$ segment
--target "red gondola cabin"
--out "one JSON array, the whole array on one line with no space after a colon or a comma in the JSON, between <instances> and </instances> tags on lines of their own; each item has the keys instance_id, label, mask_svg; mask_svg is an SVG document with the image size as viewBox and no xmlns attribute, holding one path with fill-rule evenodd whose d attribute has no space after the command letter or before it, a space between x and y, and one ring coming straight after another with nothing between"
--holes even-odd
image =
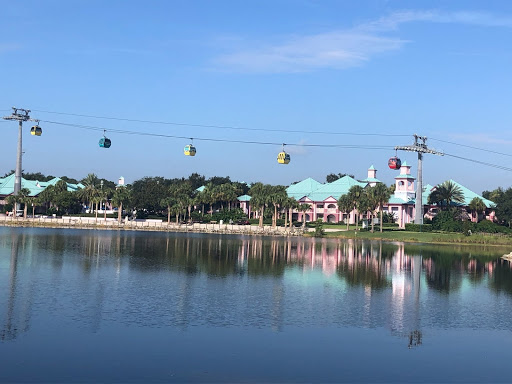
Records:
<instances>
[{"instance_id":1,"label":"red gondola cabin","mask_svg":"<svg viewBox=\"0 0 512 384\"><path fill-rule=\"evenodd\" d=\"M401 166L401 160L397 157L391 157L388 162L388 165L390 169L399 170Z\"/></svg>"}]
</instances>

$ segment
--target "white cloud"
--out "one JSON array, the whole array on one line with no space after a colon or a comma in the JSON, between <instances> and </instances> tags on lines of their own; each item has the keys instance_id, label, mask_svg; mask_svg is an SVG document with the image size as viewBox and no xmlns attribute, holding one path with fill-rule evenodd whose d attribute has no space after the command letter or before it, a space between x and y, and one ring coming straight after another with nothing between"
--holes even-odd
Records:
<instances>
[{"instance_id":1,"label":"white cloud","mask_svg":"<svg viewBox=\"0 0 512 384\"><path fill-rule=\"evenodd\" d=\"M216 68L229 71L242 72L271 73L288 73L312 71L320 68L343 69L361 65L376 55L387 52L399 50L407 43L406 39L383 35L398 29L403 23L420 22L468 24L472 25L492 27L512 27L512 18L498 16L486 13L470 12L460 12L444 13L436 11L400 11L374 21L365 23L350 29L310 35L287 37L278 42L268 43L238 50L218 57L213 60Z\"/></svg>"}]
</instances>

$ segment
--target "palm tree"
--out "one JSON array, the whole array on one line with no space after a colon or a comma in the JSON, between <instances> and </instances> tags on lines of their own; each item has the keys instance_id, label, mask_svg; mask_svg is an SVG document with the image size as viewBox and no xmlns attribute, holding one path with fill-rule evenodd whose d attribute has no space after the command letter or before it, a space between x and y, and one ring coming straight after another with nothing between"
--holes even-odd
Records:
<instances>
[{"instance_id":1,"label":"palm tree","mask_svg":"<svg viewBox=\"0 0 512 384\"><path fill-rule=\"evenodd\" d=\"M30 197L30 190L26 188L22 188L18 193L16 197L18 202L24 204L24 208L23 217L25 220L27 217L27 205L29 201Z\"/></svg>"},{"instance_id":2,"label":"palm tree","mask_svg":"<svg viewBox=\"0 0 512 384\"><path fill-rule=\"evenodd\" d=\"M343 213L347 214L347 223L346 221L347 226L347 230L349 230L349 225L350 219L349 215L350 213L354 208L353 202L351 198L348 194L347 194L340 196L340 197L337 202L339 211Z\"/></svg>"},{"instance_id":3,"label":"palm tree","mask_svg":"<svg viewBox=\"0 0 512 384\"><path fill-rule=\"evenodd\" d=\"M40 193L39 192L38 198L43 205L44 205L45 211L47 211L55 197L54 188L53 186L50 186L46 188Z\"/></svg>"},{"instance_id":4,"label":"palm tree","mask_svg":"<svg viewBox=\"0 0 512 384\"><path fill-rule=\"evenodd\" d=\"M379 209L380 213L380 232L383 233L383 205L388 202L391 195L391 190L382 183L377 183L371 190L372 197L377 205ZM373 221L372 224L373 226Z\"/></svg>"},{"instance_id":5,"label":"palm tree","mask_svg":"<svg viewBox=\"0 0 512 384\"><path fill-rule=\"evenodd\" d=\"M293 219L292 221L293 209L294 209L298 207L298 202L293 198L288 197L283 201L282 206L285 210L285 228L287 227L288 223L288 217L289 219L289 225L291 229L292 225Z\"/></svg>"},{"instance_id":6,"label":"palm tree","mask_svg":"<svg viewBox=\"0 0 512 384\"><path fill-rule=\"evenodd\" d=\"M85 185L85 187L79 191L79 196L86 204L89 203L89 212L91 212L93 201L96 201L97 189L100 180L98 178L94 173L89 173L85 178L81 180L81 183Z\"/></svg>"},{"instance_id":7,"label":"palm tree","mask_svg":"<svg viewBox=\"0 0 512 384\"><path fill-rule=\"evenodd\" d=\"M485 202L484 204L483 200L478 197L474 197L471 201L469 205L469 207L476 215L476 221L478 224L479 215L480 213L485 211L486 207Z\"/></svg>"},{"instance_id":8,"label":"palm tree","mask_svg":"<svg viewBox=\"0 0 512 384\"><path fill-rule=\"evenodd\" d=\"M274 209L272 220L272 226L275 227L277 226L278 209L283 203L287 198L286 187L278 185L276 186L270 186L268 198L268 202L273 205Z\"/></svg>"},{"instance_id":9,"label":"palm tree","mask_svg":"<svg viewBox=\"0 0 512 384\"><path fill-rule=\"evenodd\" d=\"M462 189L453 182L449 180L435 187L429 196L428 199L429 204L435 204L439 206L443 209L447 209L454 203L460 204L464 203L464 195Z\"/></svg>"},{"instance_id":10,"label":"palm tree","mask_svg":"<svg viewBox=\"0 0 512 384\"><path fill-rule=\"evenodd\" d=\"M263 222L264 210L267 205L268 201L267 196L268 198L269 186L259 182L254 184L253 184L249 192L251 196L251 200L250 202L251 206L255 211L259 210L259 227L263 227Z\"/></svg>"},{"instance_id":11,"label":"palm tree","mask_svg":"<svg viewBox=\"0 0 512 384\"><path fill-rule=\"evenodd\" d=\"M120 187L117 187L113 194L112 199L112 203L113 205L118 207L118 222L121 223L122 217L123 204L125 204L129 201L130 197L130 190L123 186L118 186Z\"/></svg>"},{"instance_id":12,"label":"palm tree","mask_svg":"<svg viewBox=\"0 0 512 384\"><path fill-rule=\"evenodd\" d=\"M300 203L302 204L299 204L298 210L303 213L302 217L302 221L303 223L302 227L305 228L306 224L306 212L310 210L311 208L311 204L304 203Z\"/></svg>"},{"instance_id":13,"label":"palm tree","mask_svg":"<svg viewBox=\"0 0 512 384\"><path fill-rule=\"evenodd\" d=\"M357 211L356 212L356 231L358 228L359 211L358 209L359 201L363 195L364 191L362 187L358 185L353 185L349 190L347 195L352 203L352 209Z\"/></svg>"}]
</instances>

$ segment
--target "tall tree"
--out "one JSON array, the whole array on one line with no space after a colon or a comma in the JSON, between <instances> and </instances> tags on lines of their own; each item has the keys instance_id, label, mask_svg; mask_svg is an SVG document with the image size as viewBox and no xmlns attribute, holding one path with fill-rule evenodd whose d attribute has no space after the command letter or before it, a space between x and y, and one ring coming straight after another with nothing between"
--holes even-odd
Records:
<instances>
[{"instance_id":1,"label":"tall tree","mask_svg":"<svg viewBox=\"0 0 512 384\"><path fill-rule=\"evenodd\" d=\"M263 227L263 223L264 211L268 203L268 195L270 191L270 186L259 182L254 184L253 184L249 192L251 196L251 200L250 202L251 206L254 210L259 211L259 227Z\"/></svg>"},{"instance_id":2,"label":"tall tree","mask_svg":"<svg viewBox=\"0 0 512 384\"><path fill-rule=\"evenodd\" d=\"M336 173L331 173L326 176L326 182L329 183L333 182L337 180L346 176L350 176L350 177L354 178L354 175L350 174L342 173L334 174Z\"/></svg>"},{"instance_id":3,"label":"tall tree","mask_svg":"<svg viewBox=\"0 0 512 384\"><path fill-rule=\"evenodd\" d=\"M359 215L358 204L359 206L361 198L363 195L364 191L362 187L358 185L353 185L349 190L347 195L348 195L352 203L352 206L353 210L356 210L356 230L358 229Z\"/></svg>"},{"instance_id":4,"label":"tall tree","mask_svg":"<svg viewBox=\"0 0 512 384\"><path fill-rule=\"evenodd\" d=\"M377 183L374 187L371 188L371 193L373 201L376 203L380 213L380 232L383 232L383 213L384 207L383 209L384 204L388 203L389 200L392 193L390 189L385 184L381 183Z\"/></svg>"},{"instance_id":5,"label":"tall tree","mask_svg":"<svg viewBox=\"0 0 512 384\"><path fill-rule=\"evenodd\" d=\"M474 197L470 202L469 207L476 217L476 221L478 224L479 218L479 214L485 211L486 207L485 202L484 204L483 200L478 197Z\"/></svg>"},{"instance_id":6,"label":"tall tree","mask_svg":"<svg viewBox=\"0 0 512 384\"><path fill-rule=\"evenodd\" d=\"M428 202L431 204L435 204L439 206L443 209L447 209L454 203L460 204L464 202L464 195L460 187L453 183L453 182L449 180L435 187L428 197Z\"/></svg>"},{"instance_id":7,"label":"tall tree","mask_svg":"<svg viewBox=\"0 0 512 384\"><path fill-rule=\"evenodd\" d=\"M347 194L341 196L340 197L337 202L339 211L343 213L347 214L346 225L347 223L347 230L349 230L350 214L350 212L354 209L354 205L352 199L350 198L352 197Z\"/></svg>"},{"instance_id":8,"label":"tall tree","mask_svg":"<svg viewBox=\"0 0 512 384\"><path fill-rule=\"evenodd\" d=\"M123 186L118 186L113 193L112 198L112 204L117 207L118 207L118 222L121 223L122 217L123 205L125 205L129 202L130 198L130 191L127 187Z\"/></svg>"},{"instance_id":9,"label":"tall tree","mask_svg":"<svg viewBox=\"0 0 512 384\"><path fill-rule=\"evenodd\" d=\"M311 204L304 203L300 203L298 209L299 211L303 213L302 216L302 223L303 223L302 227L305 228L306 224L306 212L310 210L311 208Z\"/></svg>"}]
</instances>

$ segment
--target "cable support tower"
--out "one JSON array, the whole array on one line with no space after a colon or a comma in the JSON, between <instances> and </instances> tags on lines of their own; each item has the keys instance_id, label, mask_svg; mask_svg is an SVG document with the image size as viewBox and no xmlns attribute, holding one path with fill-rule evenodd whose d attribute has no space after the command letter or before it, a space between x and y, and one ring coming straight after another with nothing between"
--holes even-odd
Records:
<instances>
[{"instance_id":1,"label":"cable support tower","mask_svg":"<svg viewBox=\"0 0 512 384\"><path fill-rule=\"evenodd\" d=\"M435 155L444 156L444 153L433 149L428 148L426 143L427 137L414 134L413 136L415 140L413 145L409 146L395 146L395 150L399 150L413 152L418 152L417 184L415 207L415 224L423 225L423 201L422 197L423 193L422 172L422 168L423 154L431 154Z\"/></svg>"},{"instance_id":2,"label":"cable support tower","mask_svg":"<svg viewBox=\"0 0 512 384\"><path fill-rule=\"evenodd\" d=\"M22 167L22 128L23 122L32 121L39 122L39 120L33 119L29 115L31 111L27 109L12 107L13 111L11 115L2 117L5 120L18 121L18 132L17 153L17 157L15 175L14 191L14 195L17 195L21 189Z\"/></svg>"}]
</instances>

